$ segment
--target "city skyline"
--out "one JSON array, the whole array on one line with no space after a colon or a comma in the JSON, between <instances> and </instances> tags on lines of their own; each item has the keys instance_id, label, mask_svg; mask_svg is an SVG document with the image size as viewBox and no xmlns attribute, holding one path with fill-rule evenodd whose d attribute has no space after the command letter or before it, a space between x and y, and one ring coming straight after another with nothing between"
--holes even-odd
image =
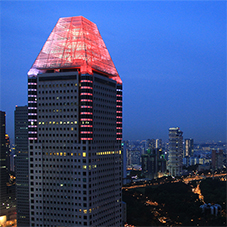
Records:
<instances>
[{"instance_id":1,"label":"city skyline","mask_svg":"<svg viewBox=\"0 0 227 227\"><path fill-rule=\"evenodd\" d=\"M14 136L14 111L16 105L23 106L27 104L27 73L59 17L77 16L81 15L96 23L119 73L124 83L123 116L123 140L134 139L162 138L165 142L168 138L168 127L179 127L184 133L184 138L194 138L195 143L209 140L226 141L226 116L225 101L226 81L225 55L226 45L225 41L226 27L226 2L145 2L69 2L65 3L59 2L39 2L1 2L1 55L1 110L6 112L6 131L12 140Z\"/></svg>"}]
</instances>

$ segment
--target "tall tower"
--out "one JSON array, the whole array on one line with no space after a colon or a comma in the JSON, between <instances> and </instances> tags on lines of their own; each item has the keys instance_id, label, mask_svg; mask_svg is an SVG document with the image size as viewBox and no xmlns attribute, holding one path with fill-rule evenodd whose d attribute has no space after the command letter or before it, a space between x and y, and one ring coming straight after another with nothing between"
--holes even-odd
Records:
<instances>
[{"instance_id":1,"label":"tall tower","mask_svg":"<svg viewBox=\"0 0 227 227\"><path fill-rule=\"evenodd\" d=\"M175 176L179 176L182 174L183 156L183 133L178 126L175 128L169 128L169 142L168 159L168 163L167 168L169 171L170 175Z\"/></svg>"},{"instance_id":2,"label":"tall tower","mask_svg":"<svg viewBox=\"0 0 227 227\"><path fill-rule=\"evenodd\" d=\"M192 157L194 152L194 140L190 138L191 139L185 139L184 152L184 157Z\"/></svg>"},{"instance_id":3,"label":"tall tower","mask_svg":"<svg viewBox=\"0 0 227 227\"><path fill-rule=\"evenodd\" d=\"M0 209L1 215L7 214L6 213L6 202L8 198L7 195L7 187L8 177L6 165L6 150L7 152L5 136L6 133L5 128L6 130L5 121L5 112L1 111L0 112Z\"/></svg>"},{"instance_id":4,"label":"tall tower","mask_svg":"<svg viewBox=\"0 0 227 227\"><path fill-rule=\"evenodd\" d=\"M16 156L15 160L16 174L16 188L17 208L17 226L29 226L30 221L29 214L29 172L28 149L28 106L16 106L14 113L15 136L15 152Z\"/></svg>"},{"instance_id":5,"label":"tall tower","mask_svg":"<svg viewBox=\"0 0 227 227\"><path fill-rule=\"evenodd\" d=\"M60 18L28 73L28 118L29 142L30 190L30 226L49 226L53 225L72 226L118 226L122 224L121 188L122 184L121 144L122 136L122 82L115 67L96 25L82 16L77 17Z\"/></svg>"}]
</instances>

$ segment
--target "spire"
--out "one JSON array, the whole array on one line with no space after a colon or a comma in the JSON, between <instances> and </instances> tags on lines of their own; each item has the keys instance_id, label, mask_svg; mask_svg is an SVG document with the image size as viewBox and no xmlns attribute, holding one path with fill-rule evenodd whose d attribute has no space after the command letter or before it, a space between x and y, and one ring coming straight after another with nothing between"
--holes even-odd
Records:
<instances>
[{"instance_id":1,"label":"spire","mask_svg":"<svg viewBox=\"0 0 227 227\"><path fill-rule=\"evenodd\" d=\"M79 68L81 73L83 74L87 73L92 74L92 71L102 72L106 74L110 78L117 81L120 85L122 82L112 60L103 40L96 25L96 24L81 16L76 17L60 18L54 28L47 40L42 49L28 73L28 75L36 75L39 73L46 72L46 70L51 70L68 69Z\"/></svg>"}]
</instances>

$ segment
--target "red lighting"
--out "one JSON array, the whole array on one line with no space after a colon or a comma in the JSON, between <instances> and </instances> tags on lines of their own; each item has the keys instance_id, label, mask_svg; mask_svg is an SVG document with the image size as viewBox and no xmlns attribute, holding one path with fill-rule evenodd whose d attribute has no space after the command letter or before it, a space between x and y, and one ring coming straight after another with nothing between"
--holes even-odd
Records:
<instances>
[{"instance_id":1,"label":"red lighting","mask_svg":"<svg viewBox=\"0 0 227 227\"><path fill-rule=\"evenodd\" d=\"M91 87L85 86L81 86L81 89L94 89Z\"/></svg>"},{"instance_id":2,"label":"red lighting","mask_svg":"<svg viewBox=\"0 0 227 227\"><path fill-rule=\"evenodd\" d=\"M81 95L88 95L92 96L92 94L90 93L81 93Z\"/></svg>"},{"instance_id":3,"label":"red lighting","mask_svg":"<svg viewBox=\"0 0 227 227\"><path fill-rule=\"evenodd\" d=\"M106 73L108 77L118 82L116 83L123 84L120 78L112 60L103 40L96 25L92 22L81 16L76 17L60 18L54 28L47 40L42 49L28 73L29 76L44 72L49 69L79 68L81 73L84 74L88 73L92 75L93 71L101 72Z\"/></svg>"},{"instance_id":4,"label":"red lighting","mask_svg":"<svg viewBox=\"0 0 227 227\"><path fill-rule=\"evenodd\" d=\"M92 100L88 99L81 99L81 102L92 102Z\"/></svg>"}]
</instances>

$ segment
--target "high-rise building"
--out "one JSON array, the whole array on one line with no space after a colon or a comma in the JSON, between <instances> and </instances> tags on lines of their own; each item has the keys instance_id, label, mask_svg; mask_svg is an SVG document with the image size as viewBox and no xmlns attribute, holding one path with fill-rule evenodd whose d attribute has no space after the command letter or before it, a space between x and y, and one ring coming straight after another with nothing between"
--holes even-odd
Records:
<instances>
[{"instance_id":1,"label":"high-rise building","mask_svg":"<svg viewBox=\"0 0 227 227\"><path fill-rule=\"evenodd\" d=\"M156 140L154 139L147 139L145 143L145 151L147 151L148 149L152 150L150 149L156 148Z\"/></svg>"},{"instance_id":2,"label":"high-rise building","mask_svg":"<svg viewBox=\"0 0 227 227\"><path fill-rule=\"evenodd\" d=\"M15 151L16 158L15 156L16 187L17 209L17 226L30 226L29 209L29 173L28 150L28 106L16 106L14 113L15 145Z\"/></svg>"},{"instance_id":3,"label":"high-rise building","mask_svg":"<svg viewBox=\"0 0 227 227\"><path fill-rule=\"evenodd\" d=\"M5 116L6 116L5 112L1 111L0 112L0 211L1 215L7 214L6 213L6 202L8 198L7 195L7 189L8 175L6 165L6 150L7 152L5 135L6 133Z\"/></svg>"},{"instance_id":4,"label":"high-rise building","mask_svg":"<svg viewBox=\"0 0 227 227\"><path fill-rule=\"evenodd\" d=\"M162 139L156 139L155 142L155 148L162 148Z\"/></svg>"},{"instance_id":5,"label":"high-rise building","mask_svg":"<svg viewBox=\"0 0 227 227\"><path fill-rule=\"evenodd\" d=\"M152 179L157 178L158 168L158 159L157 157L158 153L158 149L154 148L150 149L148 149L146 154L141 155L142 163L141 162L142 171L146 178L148 178Z\"/></svg>"},{"instance_id":6,"label":"high-rise building","mask_svg":"<svg viewBox=\"0 0 227 227\"><path fill-rule=\"evenodd\" d=\"M218 169L222 169L223 168L224 160L223 150L219 150L220 149L216 150L212 150L212 156L211 160L212 166L213 171Z\"/></svg>"},{"instance_id":7,"label":"high-rise building","mask_svg":"<svg viewBox=\"0 0 227 227\"><path fill-rule=\"evenodd\" d=\"M184 153L183 157L192 157L194 153L194 140L190 138L191 139L185 139L184 149Z\"/></svg>"},{"instance_id":8,"label":"high-rise building","mask_svg":"<svg viewBox=\"0 0 227 227\"><path fill-rule=\"evenodd\" d=\"M168 160L167 169L169 170L169 174L173 176L179 176L182 174L183 158L183 133L178 126L175 128L169 128L169 136L168 155Z\"/></svg>"},{"instance_id":9,"label":"high-rise building","mask_svg":"<svg viewBox=\"0 0 227 227\"><path fill-rule=\"evenodd\" d=\"M190 157L192 157L194 153L194 140L190 138L191 139L185 139L184 145L183 160L184 164L187 166L191 165L190 164Z\"/></svg>"},{"instance_id":10,"label":"high-rise building","mask_svg":"<svg viewBox=\"0 0 227 227\"><path fill-rule=\"evenodd\" d=\"M122 134L122 82L96 25L82 16L77 17L60 18L28 73L28 114L29 148L30 186L30 226L120 226L122 222L122 206L121 202L122 170L121 146Z\"/></svg>"},{"instance_id":11,"label":"high-rise building","mask_svg":"<svg viewBox=\"0 0 227 227\"><path fill-rule=\"evenodd\" d=\"M10 171L10 139L8 134L5 134L6 148L6 169L8 175Z\"/></svg>"}]
</instances>

